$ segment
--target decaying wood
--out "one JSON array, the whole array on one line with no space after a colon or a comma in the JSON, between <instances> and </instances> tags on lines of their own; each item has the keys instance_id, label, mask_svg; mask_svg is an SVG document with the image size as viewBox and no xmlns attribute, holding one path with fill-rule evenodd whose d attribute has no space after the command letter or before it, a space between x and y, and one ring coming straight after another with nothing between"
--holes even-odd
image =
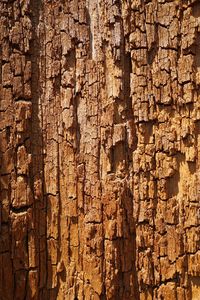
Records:
<instances>
[{"instance_id":1,"label":"decaying wood","mask_svg":"<svg viewBox=\"0 0 200 300\"><path fill-rule=\"evenodd\" d=\"M198 300L200 293L200 257L199 224L200 218L199 197L200 181L199 175L200 133L200 1L135 0L0 0L0 7L0 300L42 300L46 299L87 300L157 300Z\"/></svg>"}]
</instances>

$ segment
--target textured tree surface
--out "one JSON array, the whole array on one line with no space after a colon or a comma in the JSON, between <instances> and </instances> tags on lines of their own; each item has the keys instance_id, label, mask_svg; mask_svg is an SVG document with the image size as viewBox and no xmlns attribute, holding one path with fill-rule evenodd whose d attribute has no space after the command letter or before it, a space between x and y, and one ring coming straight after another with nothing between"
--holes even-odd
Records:
<instances>
[{"instance_id":1,"label":"textured tree surface","mask_svg":"<svg viewBox=\"0 0 200 300\"><path fill-rule=\"evenodd\" d=\"M0 0L0 7L0 300L82 300L157 300L200 300L200 234L199 230L200 166L200 2L192 0L120 0Z\"/></svg>"}]
</instances>

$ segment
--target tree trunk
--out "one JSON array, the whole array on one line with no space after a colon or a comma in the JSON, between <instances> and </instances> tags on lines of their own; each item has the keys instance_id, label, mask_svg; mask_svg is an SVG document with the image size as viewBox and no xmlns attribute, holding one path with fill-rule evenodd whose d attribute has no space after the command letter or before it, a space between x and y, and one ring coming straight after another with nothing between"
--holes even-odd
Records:
<instances>
[{"instance_id":1,"label":"tree trunk","mask_svg":"<svg viewBox=\"0 0 200 300\"><path fill-rule=\"evenodd\" d=\"M198 300L200 296L200 241L199 236L200 212L199 203L200 169L200 9L199 1L127 0L120 1L102 0L0 0L0 214L0 300L84 300L163 300Z\"/></svg>"}]
</instances>

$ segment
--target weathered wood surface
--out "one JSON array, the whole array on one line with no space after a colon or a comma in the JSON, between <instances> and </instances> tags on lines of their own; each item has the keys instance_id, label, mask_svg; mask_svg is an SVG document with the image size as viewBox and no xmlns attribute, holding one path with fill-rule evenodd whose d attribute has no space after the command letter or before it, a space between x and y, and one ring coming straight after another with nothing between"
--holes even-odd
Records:
<instances>
[{"instance_id":1,"label":"weathered wood surface","mask_svg":"<svg viewBox=\"0 0 200 300\"><path fill-rule=\"evenodd\" d=\"M199 1L131 0L56 0L0 0L0 258L0 300L42 300L46 299L87 300L163 300L198 300L200 293L200 248L199 233L200 211L199 207L200 195L199 165L200 147L200 8Z\"/></svg>"}]
</instances>

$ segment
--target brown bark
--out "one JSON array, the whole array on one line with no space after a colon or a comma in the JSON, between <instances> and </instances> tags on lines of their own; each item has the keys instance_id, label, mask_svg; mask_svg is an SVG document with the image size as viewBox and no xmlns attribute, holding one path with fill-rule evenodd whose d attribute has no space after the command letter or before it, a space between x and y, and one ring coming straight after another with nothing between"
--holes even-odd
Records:
<instances>
[{"instance_id":1,"label":"brown bark","mask_svg":"<svg viewBox=\"0 0 200 300\"><path fill-rule=\"evenodd\" d=\"M200 210L199 206L200 106L200 1L131 0L116 1L106 0L0 0L0 7L0 300L44 299L95 300L99 299L142 300L198 300L200 293L200 251L199 230Z\"/></svg>"}]
</instances>

